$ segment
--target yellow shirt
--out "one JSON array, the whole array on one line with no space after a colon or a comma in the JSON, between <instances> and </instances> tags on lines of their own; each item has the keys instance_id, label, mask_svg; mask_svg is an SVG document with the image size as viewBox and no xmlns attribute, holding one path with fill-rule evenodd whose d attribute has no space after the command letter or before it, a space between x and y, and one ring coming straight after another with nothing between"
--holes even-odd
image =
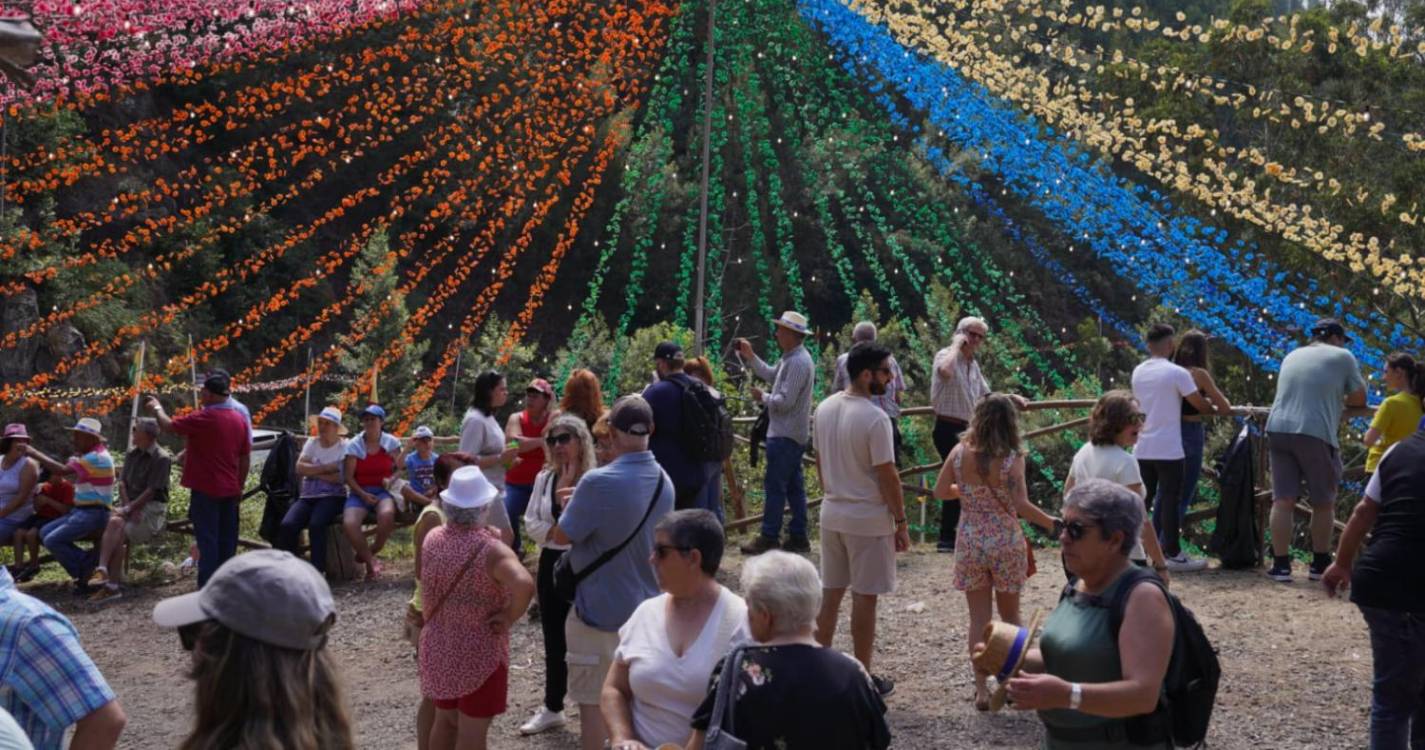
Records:
<instances>
[{"instance_id":1,"label":"yellow shirt","mask_svg":"<svg viewBox=\"0 0 1425 750\"><path fill-rule=\"evenodd\" d=\"M1400 392L1384 400L1377 409L1370 427L1381 432L1381 437L1369 450L1366 463L1366 471L1373 472L1387 449L1397 442L1416 431L1425 412L1420 396L1404 392Z\"/></svg>"},{"instance_id":2,"label":"yellow shirt","mask_svg":"<svg viewBox=\"0 0 1425 750\"><path fill-rule=\"evenodd\" d=\"M433 514L439 519L440 525L444 525L446 521L442 508L438 504L433 502L423 508L421 512L418 516L415 525L419 525L424 517L429 514ZM413 595L409 603L411 608L417 611L422 611L422 603L419 577L416 577Z\"/></svg>"}]
</instances>

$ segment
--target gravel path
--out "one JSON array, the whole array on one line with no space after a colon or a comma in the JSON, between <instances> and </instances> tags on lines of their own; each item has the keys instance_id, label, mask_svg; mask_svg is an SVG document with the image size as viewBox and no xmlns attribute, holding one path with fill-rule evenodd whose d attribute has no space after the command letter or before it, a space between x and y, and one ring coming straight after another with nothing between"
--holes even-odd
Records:
<instances>
[{"instance_id":1,"label":"gravel path","mask_svg":"<svg viewBox=\"0 0 1425 750\"><path fill-rule=\"evenodd\" d=\"M1301 577L1293 586L1270 583L1257 572L1213 571L1182 577L1174 589L1196 613L1220 651L1225 676L1209 740L1212 748L1362 748L1366 743L1371 663L1365 628L1354 606L1327 599ZM899 592L882 600L877 671L897 679L897 691L888 701L896 748L1020 748L1037 746L1041 727L1033 714L980 715L972 709L970 674L964 644L967 617L963 597L949 586L950 558L923 550L901 557ZM187 658L174 635L160 632L148 616L160 597L192 589L192 578L144 590L99 610L48 584L30 590L72 617L89 652L116 690L130 718L121 748L174 747L187 731L191 716L190 687L184 676ZM412 650L399 639L401 616L411 586L409 565L394 564L380 584L346 584L335 588L339 617L332 644L343 670L361 748L415 748L413 718L419 693ZM535 738L519 738L516 728L540 702L543 670L538 626L525 620L513 632L510 711L495 722L491 746L536 749L577 747L575 734L557 731ZM1040 573L1030 580L1023 606L1027 616L1037 607L1053 608L1063 577L1053 551L1040 551ZM836 645L850 651L845 613ZM726 562L732 576L741 559L731 549Z\"/></svg>"}]
</instances>

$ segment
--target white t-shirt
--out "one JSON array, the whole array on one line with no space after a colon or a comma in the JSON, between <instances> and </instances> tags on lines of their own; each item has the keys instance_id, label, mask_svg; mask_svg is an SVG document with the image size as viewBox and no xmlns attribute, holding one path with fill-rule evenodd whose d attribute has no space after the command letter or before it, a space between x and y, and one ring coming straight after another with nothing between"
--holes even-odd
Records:
<instances>
[{"instance_id":1,"label":"white t-shirt","mask_svg":"<svg viewBox=\"0 0 1425 750\"><path fill-rule=\"evenodd\" d=\"M464 415L460 434L459 451L477 457L483 457L501 453L505 448L505 436L502 428L493 415L488 415L472 407ZM503 492L506 468L502 462L494 466L482 469L486 478Z\"/></svg>"},{"instance_id":2,"label":"white t-shirt","mask_svg":"<svg viewBox=\"0 0 1425 750\"><path fill-rule=\"evenodd\" d=\"M1142 460L1179 460L1185 457L1181 436L1181 403L1184 397L1196 393L1198 389L1188 370L1162 357L1153 357L1137 366L1132 374L1132 391L1147 416L1134 452L1136 458Z\"/></svg>"},{"instance_id":3,"label":"white t-shirt","mask_svg":"<svg viewBox=\"0 0 1425 750\"><path fill-rule=\"evenodd\" d=\"M648 747L656 747L665 743L684 744L691 733L690 719L706 696L712 671L733 645L750 640L745 600L722 586L719 599L698 637L680 657L673 654L667 633L668 593L643 601L619 630L620 640L614 657L627 663L633 700L631 710L636 738ZM730 630L724 619L736 624Z\"/></svg>"},{"instance_id":4,"label":"white t-shirt","mask_svg":"<svg viewBox=\"0 0 1425 750\"><path fill-rule=\"evenodd\" d=\"M299 461L304 460L317 465L333 465L342 466L347 449L346 440L340 438L329 447L322 447L320 437L308 437L299 455ZM301 497L316 497L346 494L346 486L313 477L303 477Z\"/></svg>"},{"instance_id":5,"label":"white t-shirt","mask_svg":"<svg viewBox=\"0 0 1425 750\"><path fill-rule=\"evenodd\" d=\"M1074 456L1069 472L1076 485L1091 479L1101 479L1125 486L1137 484L1141 486L1143 482L1135 456L1118 445L1095 445L1091 443L1084 443ZM1140 561L1146 559L1146 553L1143 547L1140 534L1135 540L1133 549L1130 554L1130 559Z\"/></svg>"},{"instance_id":6,"label":"white t-shirt","mask_svg":"<svg viewBox=\"0 0 1425 750\"><path fill-rule=\"evenodd\" d=\"M883 536L895 533L895 522L881 494L873 467L894 462L894 445L890 420L886 413L867 398L841 391L828 397L817 407L814 417L814 445L819 458L824 496L819 518L822 528L848 534L868 536Z\"/></svg>"}]
</instances>

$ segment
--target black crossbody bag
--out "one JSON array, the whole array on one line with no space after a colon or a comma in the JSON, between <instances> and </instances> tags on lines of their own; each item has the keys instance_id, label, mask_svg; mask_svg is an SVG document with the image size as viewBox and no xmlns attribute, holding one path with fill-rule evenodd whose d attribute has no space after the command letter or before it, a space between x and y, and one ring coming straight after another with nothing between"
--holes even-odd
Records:
<instances>
[{"instance_id":1,"label":"black crossbody bag","mask_svg":"<svg viewBox=\"0 0 1425 750\"><path fill-rule=\"evenodd\" d=\"M578 585L590 575L622 551L642 530L649 518L663 489L663 474L659 474L647 510L635 529L623 542L602 554L582 571L575 571L572 559L572 549L564 551L556 561L553 571L553 582L555 595L568 604L574 601Z\"/></svg>"}]
</instances>

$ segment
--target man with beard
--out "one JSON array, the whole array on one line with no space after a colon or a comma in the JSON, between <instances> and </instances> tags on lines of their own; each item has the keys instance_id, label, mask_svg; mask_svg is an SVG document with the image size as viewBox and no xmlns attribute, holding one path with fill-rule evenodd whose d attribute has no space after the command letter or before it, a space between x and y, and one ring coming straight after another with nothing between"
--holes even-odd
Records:
<instances>
[{"instance_id":1,"label":"man with beard","mask_svg":"<svg viewBox=\"0 0 1425 750\"><path fill-rule=\"evenodd\" d=\"M883 697L894 690L893 682L870 671L875 638L877 597L895 591L895 553L908 550L910 542L901 486L894 462L894 446L890 419L870 398L884 394L893 375L890 350L872 341L854 345L846 357L849 386L824 400L817 408L814 419L814 444L824 500L821 509L821 570L823 597L815 637L824 646L831 646L842 600L848 587L852 593L851 626L855 656L863 664Z\"/></svg>"}]
</instances>

